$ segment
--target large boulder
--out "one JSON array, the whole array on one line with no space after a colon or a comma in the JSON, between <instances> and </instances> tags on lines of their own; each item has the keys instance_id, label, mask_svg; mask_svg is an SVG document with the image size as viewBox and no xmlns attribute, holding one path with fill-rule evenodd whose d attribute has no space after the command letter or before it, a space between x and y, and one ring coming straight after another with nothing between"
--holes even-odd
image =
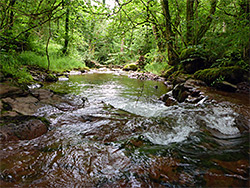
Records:
<instances>
[{"instance_id":1,"label":"large boulder","mask_svg":"<svg viewBox=\"0 0 250 188\"><path fill-rule=\"evenodd\" d=\"M189 93L188 88L186 88L184 84L179 84L175 86L172 92L173 93L173 97L179 102L184 102L185 100L188 96L189 94L190 96L190 91Z\"/></svg>"},{"instance_id":2,"label":"large boulder","mask_svg":"<svg viewBox=\"0 0 250 188\"><path fill-rule=\"evenodd\" d=\"M2 141L17 140L28 140L33 139L40 136L44 134L48 131L49 122L46 119L33 116L22 116L10 117L9 116L1 118L0 123L0 140Z\"/></svg>"},{"instance_id":3,"label":"large boulder","mask_svg":"<svg viewBox=\"0 0 250 188\"><path fill-rule=\"evenodd\" d=\"M216 82L221 81L226 81L230 83L235 84L245 81L248 74L247 71L238 66L229 66L231 67L212 68L201 70L197 71L194 75L195 78L203 81L210 85Z\"/></svg>"},{"instance_id":4,"label":"large boulder","mask_svg":"<svg viewBox=\"0 0 250 188\"><path fill-rule=\"evenodd\" d=\"M182 102L193 103L197 103L199 102L205 97L201 91L197 89L197 86L202 86L205 84L204 82L192 79L189 79L184 82L176 85L175 86L172 90L165 94L160 97L160 101L161 100L166 104L164 105L169 106L177 104L177 102L182 103Z\"/></svg>"}]
</instances>

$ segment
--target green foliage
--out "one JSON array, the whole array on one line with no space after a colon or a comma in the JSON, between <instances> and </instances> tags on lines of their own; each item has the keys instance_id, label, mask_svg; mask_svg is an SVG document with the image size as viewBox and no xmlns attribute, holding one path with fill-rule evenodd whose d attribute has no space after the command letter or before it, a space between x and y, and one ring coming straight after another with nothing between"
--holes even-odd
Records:
<instances>
[{"instance_id":1,"label":"green foliage","mask_svg":"<svg viewBox=\"0 0 250 188\"><path fill-rule=\"evenodd\" d=\"M11 77L16 80L19 84L25 84L29 83L34 80L25 67L23 67L21 63L17 60L16 56L15 56L11 54L1 53L0 56L1 68L1 72L7 77Z\"/></svg>"},{"instance_id":2,"label":"green foliage","mask_svg":"<svg viewBox=\"0 0 250 188\"><path fill-rule=\"evenodd\" d=\"M166 78L170 78L168 77L173 74L175 72L176 68L177 67L171 66L167 69L167 70L162 73L162 76Z\"/></svg>"},{"instance_id":3,"label":"green foliage","mask_svg":"<svg viewBox=\"0 0 250 188\"><path fill-rule=\"evenodd\" d=\"M148 64L145 66L145 70L149 72L151 72L158 75L162 75L162 73L167 69L165 68L169 66L168 65L160 62L155 62Z\"/></svg>"},{"instance_id":4,"label":"green foliage","mask_svg":"<svg viewBox=\"0 0 250 188\"><path fill-rule=\"evenodd\" d=\"M241 51L232 51L228 50L230 51L226 51L222 57L217 59L216 60L212 65L211 67L223 67L234 66L238 66L246 70L250 70L250 64L245 61L244 61L240 52Z\"/></svg>"},{"instance_id":5,"label":"green foliage","mask_svg":"<svg viewBox=\"0 0 250 188\"><path fill-rule=\"evenodd\" d=\"M221 82L225 80L225 77L221 75L221 76L211 83L211 86L215 86L216 84Z\"/></svg>"},{"instance_id":6,"label":"green foliage","mask_svg":"<svg viewBox=\"0 0 250 188\"><path fill-rule=\"evenodd\" d=\"M147 64L146 63L145 70L153 73L158 75L162 75L163 72L169 68L169 65L167 63L167 59L165 53L161 53L157 51L159 50L154 49L145 55L145 56Z\"/></svg>"},{"instance_id":7,"label":"green foliage","mask_svg":"<svg viewBox=\"0 0 250 188\"><path fill-rule=\"evenodd\" d=\"M249 32L250 28L249 19L249 10L244 8L247 1L199 1L198 5L195 1L169 1L169 18L164 14L162 1L133 1L125 0L117 4L111 9L106 5L98 2L77 0L71 1L35 1L31 3L27 1L16 1L4 0L0 5L0 42L0 51L10 53L6 55L14 59L7 60L12 63L3 63L2 67L5 74L26 74L25 66L36 66L48 69L45 47L50 37L48 50L51 63L50 69L54 71L63 71L75 68L85 67L83 62L92 61L107 65L113 64L122 65L129 63L138 62L140 57L146 57L144 70L159 74L169 69L168 62L172 61L170 50L180 64L198 58L206 63L206 68L210 66L207 62L213 62L211 68L219 68L237 66L249 71ZM193 4L193 12L187 10L187 2ZM67 52L63 55L62 51L67 38ZM171 28L167 27L167 19L171 19ZM212 12L212 5L217 2L217 8ZM30 79L26 75L22 76L23 82ZM19 52L14 58L11 52ZM192 17L187 19L187 14Z\"/></svg>"},{"instance_id":8,"label":"green foliage","mask_svg":"<svg viewBox=\"0 0 250 188\"><path fill-rule=\"evenodd\" d=\"M123 52L116 52L118 53L114 53L108 54L108 60L103 63L103 64L108 65L112 64L115 65L123 65L124 63L129 61L128 55L127 55ZM130 62L132 62L131 60L130 58Z\"/></svg>"},{"instance_id":9,"label":"green foliage","mask_svg":"<svg viewBox=\"0 0 250 188\"><path fill-rule=\"evenodd\" d=\"M68 70L70 70L76 68L84 68L85 66L85 64L81 61L71 56L59 56L55 54L53 55L51 55L50 58L51 63L50 70L54 71L61 72ZM46 56L42 56L30 51L27 51L22 53L17 57L19 62L23 65L35 66L45 68L43 69L47 69L47 61Z\"/></svg>"},{"instance_id":10,"label":"green foliage","mask_svg":"<svg viewBox=\"0 0 250 188\"><path fill-rule=\"evenodd\" d=\"M189 58L199 58L205 60L207 60L207 57L209 52L204 49L202 45L197 45L193 46L189 46L181 51L180 58L182 60L188 61Z\"/></svg>"}]
</instances>

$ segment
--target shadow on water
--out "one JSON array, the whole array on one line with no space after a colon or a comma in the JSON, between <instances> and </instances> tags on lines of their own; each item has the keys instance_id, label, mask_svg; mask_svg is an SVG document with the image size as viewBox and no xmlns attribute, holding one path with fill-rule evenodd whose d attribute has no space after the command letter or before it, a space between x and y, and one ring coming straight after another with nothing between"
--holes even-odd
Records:
<instances>
[{"instance_id":1,"label":"shadow on water","mask_svg":"<svg viewBox=\"0 0 250 188\"><path fill-rule=\"evenodd\" d=\"M187 104L181 104L170 107L165 106L157 99L163 94L167 92L166 87L160 82L135 80L121 75L98 73L75 76L71 76L69 80L55 83L45 86L54 91L79 95L88 99L85 106L81 109L64 111L57 107L47 106L39 110L37 114L48 117L52 123L51 129L47 134L29 141L1 142L1 187L131 187L249 187L249 133L246 124L249 120L231 107L231 103L221 104L204 103L204 105L198 106Z\"/></svg>"}]
</instances>

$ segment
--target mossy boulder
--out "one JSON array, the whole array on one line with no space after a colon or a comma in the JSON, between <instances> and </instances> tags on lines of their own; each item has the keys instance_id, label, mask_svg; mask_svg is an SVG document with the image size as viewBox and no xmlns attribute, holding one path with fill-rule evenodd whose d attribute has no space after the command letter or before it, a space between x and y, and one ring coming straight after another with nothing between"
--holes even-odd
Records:
<instances>
[{"instance_id":1,"label":"mossy boulder","mask_svg":"<svg viewBox=\"0 0 250 188\"><path fill-rule=\"evenodd\" d=\"M190 48L188 48L183 50L181 53L180 57L181 63L185 72L189 74L195 73L197 71L204 68L208 67L208 63L209 64L207 60L206 54L203 49L194 47Z\"/></svg>"},{"instance_id":2,"label":"mossy boulder","mask_svg":"<svg viewBox=\"0 0 250 188\"><path fill-rule=\"evenodd\" d=\"M126 65L123 67L123 70L127 71L131 71L129 70L134 71L135 71L139 68L138 67L135 63L131 63Z\"/></svg>"},{"instance_id":3,"label":"mossy boulder","mask_svg":"<svg viewBox=\"0 0 250 188\"><path fill-rule=\"evenodd\" d=\"M79 72L80 70L82 74L83 73L90 71L90 68L88 67L82 67L84 68L79 68Z\"/></svg>"},{"instance_id":4,"label":"mossy boulder","mask_svg":"<svg viewBox=\"0 0 250 188\"><path fill-rule=\"evenodd\" d=\"M196 71L194 75L195 78L203 81L210 85L215 82L220 80L229 82L233 84L236 84L241 82L245 80L246 79L247 71L238 66L230 66L230 67L212 68Z\"/></svg>"}]
</instances>

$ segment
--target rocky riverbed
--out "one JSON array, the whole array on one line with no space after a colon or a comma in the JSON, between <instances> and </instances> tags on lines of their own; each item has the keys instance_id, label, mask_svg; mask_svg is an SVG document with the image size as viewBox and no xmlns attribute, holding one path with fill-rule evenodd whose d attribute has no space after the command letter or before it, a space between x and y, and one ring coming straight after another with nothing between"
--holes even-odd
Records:
<instances>
[{"instance_id":1,"label":"rocky riverbed","mask_svg":"<svg viewBox=\"0 0 250 188\"><path fill-rule=\"evenodd\" d=\"M42 84L38 84L28 87L31 89L24 89L15 86L11 86L9 82L0 83L0 108L2 117L0 121L1 126L0 135L0 140L5 140L32 139L40 136L49 130L49 121L42 117L36 115L37 110L47 106L64 111L73 110L83 107L87 99L76 96L56 93L50 90L42 89ZM205 83L199 80L195 80L191 78L178 77L174 80L168 81L164 81L164 78L158 76L151 73L141 73L130 71L132 72L126 73L128 77L143 80L150 80L165 82L164 83L169 90L169 92L161 96L159 99L163 101L166 106L171 106L182 102L196 104L201 104L206 100L212 101L214 97L211 94L209 98L204 92L207 88ZM249 84L245 83L240 83L238 87L237 91L241 93L245 93L245 96L249 94ZM64 74L60 74L66 80L68 79L68 75L86 74L86 72L78 71L72 71ZM109 70L103 67L100 71L107 72L112 72L120 74L123 74L121 70L113 69ZM42 80L37 77L44 77L40 74L34 73L35 79ZM229 87L223 86L224 89ZM59 80L55 78L53 81ZM64 79L58 79L63 81ZM249 114L244 113L248 116Z\"/></svg>"},{"instance_id":2,"label":"rocky riverbed","mask_svg":"<svg viewBox=\"0 0 250 188\"><path fill-rule=\"evenodd\" d=\"M129 187L133 185L159 187L163 186L206 187L224 186L229 187L243 187L248 185L249 163L248 155L249 141L249 114L248 95L218 91L213 88L206 87L203 82L187 78L179 78L174 81L164 81L151 74L139 74L132 79L127 77L138 73L132 72L127 73L117 70L92 70L88 73L82 73L78 71L71 72L69 77L65 76L59 82L43 84L30 86L28 90L24 90L6 83L1 84L1 142L2 151L0 155L2 164L2 169L0 173L0 182L3 187L25 187L29 186L42 187L67 187L87 185L91 187L105 187L122 186ZM160 97L164 102L160 101Z\"/></svg>"},{"instance_id":3,"label":"rocky riverbed","mask_svg":"<svg viewBox=\"0 0 250 188\"><path fill-rule=\"evenodd\" d=\"M1 116L0 125L1 123L0 138L2 140L17 140L32 139L40 136L45 133L49 130L49 121L44 118L45 117L36 116L36 112L43 107L48 106L59 109L63 111L72 110L83 107L86 99L80 98L79 96L75 96L63 94L57 94L50 90L42 89L33 89L25 90L15 86L11 86L7 83L1 83L0 86L1 87L0 94L0 104Z\"/></svg>"}]
</instances>

